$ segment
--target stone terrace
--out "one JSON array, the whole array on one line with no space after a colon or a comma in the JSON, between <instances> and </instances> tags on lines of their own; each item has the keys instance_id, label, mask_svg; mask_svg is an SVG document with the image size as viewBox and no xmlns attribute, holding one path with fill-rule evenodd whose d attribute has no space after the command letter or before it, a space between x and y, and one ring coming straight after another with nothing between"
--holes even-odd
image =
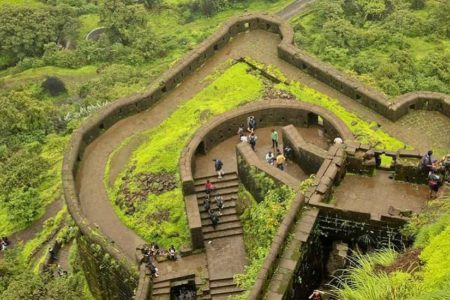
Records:
<instances>
[{"instance_id":1,"label":"stone terrace","mask_svg":"<svg viewBox=\"0 0 450 300\"><path fill-rule=\"evenodd\" d=\"M392 172L380 170L376 170L376 174L372 177L356 175L347 175L335 190L331 202L335 201L336 208L346 211L352 211L366 213L370 213L376 220L379 215L389 215L389 207L404 211L410 210L414 212L419 212L425 205L428 194L428 187L425 185L421 185L405 182L395 181L392 176Z\"/></svg>"}]
</instances>

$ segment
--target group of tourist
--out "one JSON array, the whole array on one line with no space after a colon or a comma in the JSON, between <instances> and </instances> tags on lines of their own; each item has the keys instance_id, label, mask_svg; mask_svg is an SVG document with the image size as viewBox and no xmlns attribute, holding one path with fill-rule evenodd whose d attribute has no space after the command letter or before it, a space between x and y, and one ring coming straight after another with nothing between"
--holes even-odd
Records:
<instances>
[{"instance_id":1,"label":"group of tourist","mask_svg":"<svg viewBox=\"0 0 450 300\"><path fill-rule=\"evenodd\" d=\"M10 245L10 241L9 241L8 237L4 236L5 237L1 237L0 244L0 250L3 251L7 250L8 246Z\"/></svg>"},{"instance_id":2,"label":"group of tourist","mask_svg":"<svg viewBox=\"0 0 450 300\"><path fill-rule=\"evenodd\" d=\"M420 168L423 173L428 176L428 184L430 191L429 198L432 199L436 198L438 193L439 189L445 181L450 182L450 154L448 154L439 160L432 157L434 151L430 150L420 159Z\"/></svg>"},{"instance_id":3,"label":"group of tourist","mask_svg":"<svg viewBox=\"0 0 450 300\"><path fill-rule=\"evenodd\" d=\"M292 150L289 146L285 146L281 152L279 148L279 136L278 132L273 128L271 132L271 137L272 147L274 151L270 151L266 154L265 159L270 165L275 166L279 169L283 171L285 167L286 161L291 158ZM257 137L255 133L256 127L256 120L254 116L250 116L247 120L247 130L244 129L244 124L241 124L237 132L240 142L248 142L253 150L256 151L256 145Z\"/></svg>"},{"instance_id":4,"label":"group of tourist","mask_svg":"<svg viewBox=\"0 0 450 300\"><path fill-rule=\"evenodd\" d=\"M245 132L244 125L245 124L241 124L238 130L239 141L242 142L248 142L253 150L256 151L256 142L258 138L257 137L255 133L256 127L256 120L254 116L250 116L247 120L247 129Z\"/></svg>"},{"instance_id":5,"label":"group of tourist","mask_svg":"<svg viewBox=\"0 0 450 300\"><path fill-rule=\"evenodd\" d=\"M205 194L206 194L203 202L203 206L204 210L208 212L210 220L211 220L214 230L219 222L219 216L222 215L222 210L224 207L224 201L222 196L220 195L215 195L214 199L216 207L214 210L211 206L211 198L212 194L216 192L216 189L213 183L209 180L207 180L205 184Z\"/></svg>"},{"instance_id":6,"label":"group of tourist","mask_svg":"<svg viewBox=\"0 0 450 300\"><path fill-rule=\"evenodd\" d=\"M152 242L151 246L147 245L140 249L144 256L143 262L145 263L147 268L152 276L156 278L159 277L159 271L155 264L158 256L166 256L168 260L174 261L177 260L176 251L175 247L172 244L169 249L166 251L160 248L158 244Z\"/></svg>"}]
</instances>

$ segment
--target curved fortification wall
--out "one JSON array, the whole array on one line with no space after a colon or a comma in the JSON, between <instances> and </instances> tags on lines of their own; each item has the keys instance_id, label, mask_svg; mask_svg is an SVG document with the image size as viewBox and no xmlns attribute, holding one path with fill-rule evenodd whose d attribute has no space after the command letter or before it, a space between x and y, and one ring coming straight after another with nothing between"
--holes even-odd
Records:
<instances>
[{"instance_id":1,"label":"curved fortification wall","mask_svg":"<svg viewBox=\"0 0 450 300\"><path fill-rule=\"evenodd\" d=\"M328 110L311 104L288 100L273 100L249 104L235 110L222 114L214 119L197 131L185 148L180 158L180 175L183 186L183 194L188 195L194 193L193 175L195 168L195 153L199 152L205 153L216 145L229 138L235 135L240 124L246 124L247 117L251 116L255 116L259 127L282 126L290 124L296 127L307 127L318 124L319 116L323 118L323 123L324 133L333 137L340 136L345 140L349 140L353 139L353 135L344 123Z\"/></svg>"},{"instance_id":2,"label":"curved fortification wall","mask_svg":"<svg viewBox=\"0 0 450 300\"><path fill-rule=\"evenodd\" d=\"M137 264L125 255L100 231L84 216L79 203L78 192L75 184L79 165L87 146L103 132L120 120L149 108L174 88L238 33L256 29L261 29L281 35L282 40L278 47L278 55L283 59L315 77L352 98L392 120L397 120L411 109L423 109L436 110L450 117L450 97L444 94L424 92L410 93L399 97L391 103L387 97L358 81L348 77L334 68L319 61L293 46L293 31L291 27L273 16L255 14L232 18L227 22L220 29L183 58L173 67L166 72L145 92L117 100L83 123L73 135L65 153L62 172L63 185L65 198L70 213L80 229L81 235L78 239L83 246L81 255L90 287L96 297L102 299L129 299L134 292L139 275ZM181 171L185 178L191 173L186 169L186 165L181 165ZM103 268L105 260L111 261L110 268ZM206 141L205 148L210 143ZM142 300L147 296L141 296Z\"/></svg>"}]
</instances>

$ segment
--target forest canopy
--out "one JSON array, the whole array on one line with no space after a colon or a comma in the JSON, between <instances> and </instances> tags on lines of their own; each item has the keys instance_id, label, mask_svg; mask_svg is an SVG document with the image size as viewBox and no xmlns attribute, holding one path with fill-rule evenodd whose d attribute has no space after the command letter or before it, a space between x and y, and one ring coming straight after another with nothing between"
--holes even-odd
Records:
<instances>
[{"instance_id":1,"label":"forest canopy","mask_svg":"<svg viewBox=\"0 0 450 300\"><path fill-rule=\"evenodd\" d=\"M450 93L450 0L435 1L411 0L319 0L310 12L294 20L295 36L295 42L323 60L331 63L381 90L392 97L408 92L420 90L426 90Z\"/></svg>"}]
</instances>

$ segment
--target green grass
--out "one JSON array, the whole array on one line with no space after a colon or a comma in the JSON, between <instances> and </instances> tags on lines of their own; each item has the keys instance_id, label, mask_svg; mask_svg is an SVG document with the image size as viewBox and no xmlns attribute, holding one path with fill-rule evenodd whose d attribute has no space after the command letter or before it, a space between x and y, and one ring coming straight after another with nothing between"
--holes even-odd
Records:
<instances>
[{"instance_id":1,"label":"green grass","mask_svg":"<svg viewBox=\"0 0 450 300\"><path fill-rule=\"evenodd\" d=\"M448 203L450 199L446 197L429 202L423 213L415 215L409 222L406 228L408 234L417 234L417 238L413 246L422 250L419 256L421 264L408 270L395 270L388 274L382 270L375 271L375 265L389 266L395 261L391 258L399 256L392 250L388 250L372 255L359 258L357 266L349 270L346 277L346 283L336 291L339 299L350 300L360 300L371 299L375 300L394 299L405 299L409 300L420 299L448 299L450 287L450 261L448 257L450 250L450 207Z\"/></svg>"},{"instance_id":2,"label":"green grass","mask_svg":"<svg viewBox=\"0 0 450 300\"><path fill-rule=\"evenodd\" d=\"M48 75L52 75L62 77L82 77L95 75L97 70L96 66L89 65L77 69L73 69L50 66L29 69L19 73L8 74L12 71L7 70L0 72L0 75L5 82L6 83L21 82L43 78Z\"/></svg>"},{"instance_id":3,"label":"green grass","mask_svg":"<svg viewBox=\"0 0 450 300\"><path fill-rule=\"evenodd\" d=\"M405 148L407 146L402 142L382 131L371 129L377 126L375 122L368 122L362 119L357 115L346 110L338 101L318 92L315 90L297 82L295 82L288 85L282 83L275 86L279 89L287 91L293 94L300 101L317 105L325 108L332 112L345 123L360 142L380 149L396 150Z\"/></svg>"},{"instance_id":4,"label":"green grass","mask_svg":"<svg viewBox=\"0 0 450 300\"><path fill-rule=\"evenodd\" d=\"M160 125L142 134L146 140L133 152L131 160L136 166L132 176L140 173L177 172L178 161L183 148L195 131L210 118L217 115L259 98L263 89L263 84L260 78L248 72L249 68L245 63L237 63L228 68L225 72L213 80L208 86L182 105ZM177 186L175 190L157 196L151 195L146 203L141 204L133 216L127 216L115 205L115 210L126 225L134 230L147 241L152 241L156 240L165 247L173 243L179 246L188 241L187 225L184 210L184 203L181 188ZM152 215L163 210L170 210L170 221L159 224L152 222ZM114 199L117 195L122 182L122 176L118 176L113 187L109 189L110 199ZM109 176L108 171L105 176L105 185L108 186ZM179 233L178 237L174 236L175 231Z\"/></svg>"},{"instance_id":5,"label":"green grass","mask_svg":"<svg viewBox=\"0 0 450 300\"><path fill-rule=\"evenodd\" d=\"M47 141L41 153L41 156L52 163L51 167L48 169L44 179L38 188L38 192L42 200L42 206L38 214L35 219L39 219L43 214L44 216L46 206L50 204L58 198L61 197L62 192L61 179L62 162L64 149L70 137L69 135L63 136L59 136L54 134L47 136ZM4 207L0 207L0 233L7 236L24 229L31 224L17 223L11 223L8 217L8 210Z\"/></svg>"},{"instance_id":6,"label":"green grass","mask_svg":"<svg viewBox=\"0 0 450 300\"><path fill-rule=\"evenodd\" d=\"M45 6L45 4L39 1L35 0L0 0L0 6L6 5L15 6L21 6L32 7Z\"/></svg>"}]
</instances>

